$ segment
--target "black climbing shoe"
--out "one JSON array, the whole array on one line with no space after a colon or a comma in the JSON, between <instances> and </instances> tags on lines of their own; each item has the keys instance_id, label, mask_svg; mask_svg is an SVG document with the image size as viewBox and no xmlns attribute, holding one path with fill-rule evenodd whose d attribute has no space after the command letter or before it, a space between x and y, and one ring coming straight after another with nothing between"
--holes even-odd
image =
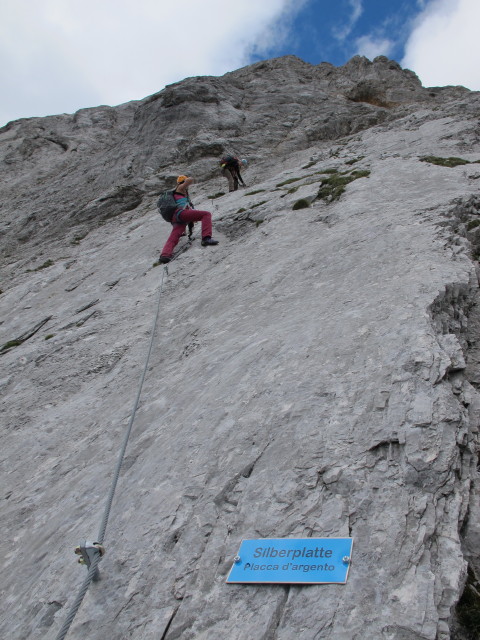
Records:
<instances>
[{"instance_id":1,"label":"black climbing shoe","mask_svg":"<svg viewBox=\"0 0 480 640\"><path fill-rule=\"evenodd\" d=\"M212 237L207 236L201 239L203 240L201 242L202 246L210 246L217 245L218 243L218 241L211 238Z\"/></svg>"},{"instance_id":2,"label":"black climbing shoe","mask_svg":"<svg viewBox=\"0 0 480 640\"><path fill-rule=\"evenodd\" d=\"M168 256L161 255L159 259L159 263L166 263L170 262L171 258Z\"/></svg>"}]
</instances>

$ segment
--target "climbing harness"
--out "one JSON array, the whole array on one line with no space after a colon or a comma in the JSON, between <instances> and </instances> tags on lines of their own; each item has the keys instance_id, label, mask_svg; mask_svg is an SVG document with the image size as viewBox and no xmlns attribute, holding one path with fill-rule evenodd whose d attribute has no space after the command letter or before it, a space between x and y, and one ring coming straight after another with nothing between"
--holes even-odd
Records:
<instances>
[{"instance_id":1,"label":"climbing harness","mask_svg":"<svg viewBox=\"0 0 480 640\"><path fill-rule=\"evenodd\" d=\"M159 315L161 298L165 276L169 274L166 264L162 271L162 276L159 289L157 307L151 333L151 337L144 369L141 376L139 387L118 459L99 531L97 542L85 542L75 548L75 552L79 557L79 563L87 566L88 573L70 610L55 640L63 640L67 634L91 582L99 580L99 572L98 565L106 551L103 545L107 525L115 491L128 442L138 406L152 350Z\"/></svg>"}]
</instances>

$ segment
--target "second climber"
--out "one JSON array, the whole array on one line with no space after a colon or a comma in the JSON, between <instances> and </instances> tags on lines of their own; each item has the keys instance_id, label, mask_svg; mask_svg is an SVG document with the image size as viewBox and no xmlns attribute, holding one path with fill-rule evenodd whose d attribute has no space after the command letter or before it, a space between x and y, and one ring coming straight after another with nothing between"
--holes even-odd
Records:
<instances>
[{"instance_id":1,"label":"second climber","mask_svg":"<svg viewBox=\"0 0 480 640\"><path fill-rule=\"evenodd\" d=\"M238 190L239 181L244 186L246 186L241 175L241 166L246 166L247 162L246 160L240 160L232 155L228 155L223 157L220 162L222 175L227 178L230 192Z\"/></svg>"}]
</instances>

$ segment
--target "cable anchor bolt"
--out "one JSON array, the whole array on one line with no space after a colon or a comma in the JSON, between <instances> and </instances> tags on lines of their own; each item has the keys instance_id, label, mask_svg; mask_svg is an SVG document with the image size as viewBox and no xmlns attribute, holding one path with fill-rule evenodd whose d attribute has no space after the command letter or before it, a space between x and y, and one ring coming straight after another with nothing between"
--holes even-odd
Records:
<instances>
[{"instance_id":1,"label":"cable anchor bolt","mask_svg":"<svg viewBox=\"0 0 480 640\"><path fill-rule=\"evenodd\" d=\"M101 559L105 553L105 548L97 542L86 541L76 547L74 551L77 556L79 554L78 563L84 565L89 569L97 554L99 554ZM98 566L93 577L93 581L97 581L100 576Z\"/></svg>"}]
</instances>

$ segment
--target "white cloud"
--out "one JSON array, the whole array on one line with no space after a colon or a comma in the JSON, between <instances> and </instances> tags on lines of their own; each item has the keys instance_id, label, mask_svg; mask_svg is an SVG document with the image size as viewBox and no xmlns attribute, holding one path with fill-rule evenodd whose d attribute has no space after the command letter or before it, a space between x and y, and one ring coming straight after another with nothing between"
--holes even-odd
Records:
<instances>
[{"instance_id":1,"label":"white cloud","mask_svg":"<svg viewBox=\"0 0 480 640\"><path fill-rule=\"evenodd\" d=\"M0 106L0 126L10 119L74 111L80 108L102 104L116 104L145 97L162 89L165 85L193 75L219 75L248 63L252 50L262 51L287 35L289 21L309 0L243 0L236 2L221 0L184 0L180 3L162 0L3 0L0 28L0 84L3 96Z\"/></svg>"},{"instance_id":2,"label":"white cloud","mask_svg":"<svg viewBox=\"0 0 480 640\"><path fill-rule=\"evenodd\" d=\"M478 34L480 22L480 0L430 0L415 22L413 30L405 46L405 55L401 64L417 73L424 86L463 85L472 90L480 90L480 40Z\"/></svg>"},{"instance_id":3,"label":"white cloud","mask_svg":"<svg viewBox=\"0 0 480 640\"><path fill-rule=\"evenodd\" d=\"M341 42L342 42L349 36L358 20L363 12L363 0L347 0L351 8L351 12L348 17L346 24L341 27L335 28L332 33L334 37Z\"/></svg>"},{"instance_id":4,"label":"white cloud","mask_svg":"<svg viewBox=\"0 0 480 640\"><path fill-rule=\"evenodd\" d=\"M380 55L390 56L394 47L394 42L386 38L381 38L383 37L376 38L372 36L362 36L356 40L357 54L364 56L371 60Z\"/></svg>"}]
</instances>

